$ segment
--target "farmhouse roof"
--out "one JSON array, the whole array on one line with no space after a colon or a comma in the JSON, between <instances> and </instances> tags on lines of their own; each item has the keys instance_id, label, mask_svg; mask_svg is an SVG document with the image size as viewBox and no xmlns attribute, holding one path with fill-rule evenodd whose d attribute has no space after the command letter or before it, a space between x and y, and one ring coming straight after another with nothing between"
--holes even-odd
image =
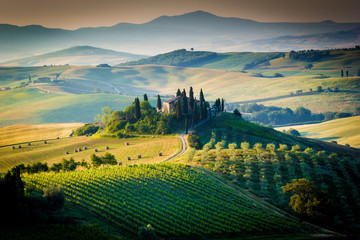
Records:
<instances>
[{"instance_id":1,"label":"farmhouse roof","mask_svg":"<svg viewBox=\"0 0 360 240\"><path fill-rule=\"evenodd\" d=\"M163 102L165 103L174 103L180 99L182 97L180 96L170 99L167 100ZM195 98L196 103L197 102L201 102L200 101ZM189 100L189 97L187 97L187 100Z\"/></svg>"},{"instance_id":2,"label":"farmhouse roof","mask_svg":"<svg viewBox=\"0 0 360 240\"><path fill-rule=\"evenodd\" d=\"M181 98L179 95L178 97L177 97L164 101L164 103L173 103L177 101L177 100Z\"/></svg>"}]
</instances>

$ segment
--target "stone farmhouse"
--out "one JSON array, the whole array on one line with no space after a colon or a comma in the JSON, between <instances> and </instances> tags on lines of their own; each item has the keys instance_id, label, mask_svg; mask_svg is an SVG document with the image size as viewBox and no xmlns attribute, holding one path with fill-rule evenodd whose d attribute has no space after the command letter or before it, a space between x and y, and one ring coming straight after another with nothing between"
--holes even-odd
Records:
<instances>
[{"instance_id":1,"label":"stone farmhouse","mask_svg":"<svg viewBox=\"0 0 360 240\"><path fill-rule=\"evenodd\" d=\"M162 113L171 113L175 112L175 105L178 101L181 102L181 96L179 96L165 101L163 102L163 106L161 110ZM191 108L189 104L189 99L187 96L188 107L189 111ZM196 103L199 107L200 105L200 101L195 99Z\"/></svg>"}]
</instances>

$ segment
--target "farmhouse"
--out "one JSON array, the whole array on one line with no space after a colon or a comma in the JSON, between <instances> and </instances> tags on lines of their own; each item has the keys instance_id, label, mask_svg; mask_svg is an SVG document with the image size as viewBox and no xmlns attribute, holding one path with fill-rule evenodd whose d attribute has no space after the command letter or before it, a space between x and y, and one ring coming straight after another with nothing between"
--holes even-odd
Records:
<instances>
[{"instance_id":1,"label":"farmhouse","mask_svg":"<svg viewBox=\"0 0 360 240\"><path fill-rule=\"evenodd\" d=\"M8 87L2 87L1 90L2 91L10 90L12 88Z\"/></svg>"},{"instance_id":2,"label":"farmhouse","mask_svg":"<svg viewBox=\"0 0 360 240\"><path fill-rule=\"evenodd\" d=\"M175 111L175 104L179 101L181 104L181 96L179 96L165 101L163 102L163 106L161 110L162 113L171 113ZM189 98L187 96L188 108L191 109L189 102ZM199 107L200 104L200 101L195 99L196 103Z\"/></svg>"}]
</instances>

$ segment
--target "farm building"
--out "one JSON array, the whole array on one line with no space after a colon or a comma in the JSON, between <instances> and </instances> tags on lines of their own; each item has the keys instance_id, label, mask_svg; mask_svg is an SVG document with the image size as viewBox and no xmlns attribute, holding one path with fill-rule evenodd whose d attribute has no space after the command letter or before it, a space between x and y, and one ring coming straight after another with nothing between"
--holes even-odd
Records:
<instances>
[{"instance_id":1,"label":"farm building","mask_svg":"<svg viewBox=\"0 0 360 240\"><path fill-rule=\"evenodd\" d=\"M178 101L181 102L181 97L179 96L165 101L163 102L163 106L161 110L162 113L171 113L175 111L175 105ZM187 96L188 108L188 109L192 109L191 108L189 104L189 99ZM198 106L200 105L200 101L195 99L196 102Z\"/></svg>"}]
</instances>

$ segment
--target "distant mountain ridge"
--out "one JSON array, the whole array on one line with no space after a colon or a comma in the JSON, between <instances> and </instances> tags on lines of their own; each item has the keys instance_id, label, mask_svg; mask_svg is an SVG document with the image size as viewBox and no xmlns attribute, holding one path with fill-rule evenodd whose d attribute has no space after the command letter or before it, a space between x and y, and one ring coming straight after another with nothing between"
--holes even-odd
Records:
<instances>
[{"instance_id":1,"label":"distant mountain ridge","mask_svg":"<svg viewBox=\"0 0 360 240\"><path fill-rule=\"evenodd\" d=\"M120 23L110 27L98 27L80 28L76 30L53 29L35 25L21 27L7 24L0 24L0 62L18 58L25 55L30 56L36 53L50 52L63 48L67 48L77 45L87 45L116 50L117 51L151 55L167 52L177 49L190 48L217 52L242 51L285 51L301 49L305 46L298 44L298 38L309 35L313 36L312 44L307 44L307 48L328 48L343 47L360 44L359 32L351 30L360 28L360 23L338 23L330 21L302 23L267 23L244 19L220 17L203 11L198 11L176 16L162 16L146 23L142 24ZM285 36L291 36L284 48L281 43L268 40ZM322 34L329 34L330 40L320 43L316 41L317 36ZM339 38L342 32L348 32L350 39Z\"/></svg>"},{"instance_id":2,"label":"distant mountain ridge","mask_svg":"<svg viewBox=\"0 0 360 240\"><path fill-rule=\"evenodd\" d=\"M95 65L105 63L112 65L118 64L124 62L133 61L147 57L148 56L121 52L89 46L75 46L73 47L53 52L30 57L18 59L0 63L0 66L21 66L25 67L32 66L55 65L63 65L67 64L74 65Z\"/></svg>"}]
</instances>

